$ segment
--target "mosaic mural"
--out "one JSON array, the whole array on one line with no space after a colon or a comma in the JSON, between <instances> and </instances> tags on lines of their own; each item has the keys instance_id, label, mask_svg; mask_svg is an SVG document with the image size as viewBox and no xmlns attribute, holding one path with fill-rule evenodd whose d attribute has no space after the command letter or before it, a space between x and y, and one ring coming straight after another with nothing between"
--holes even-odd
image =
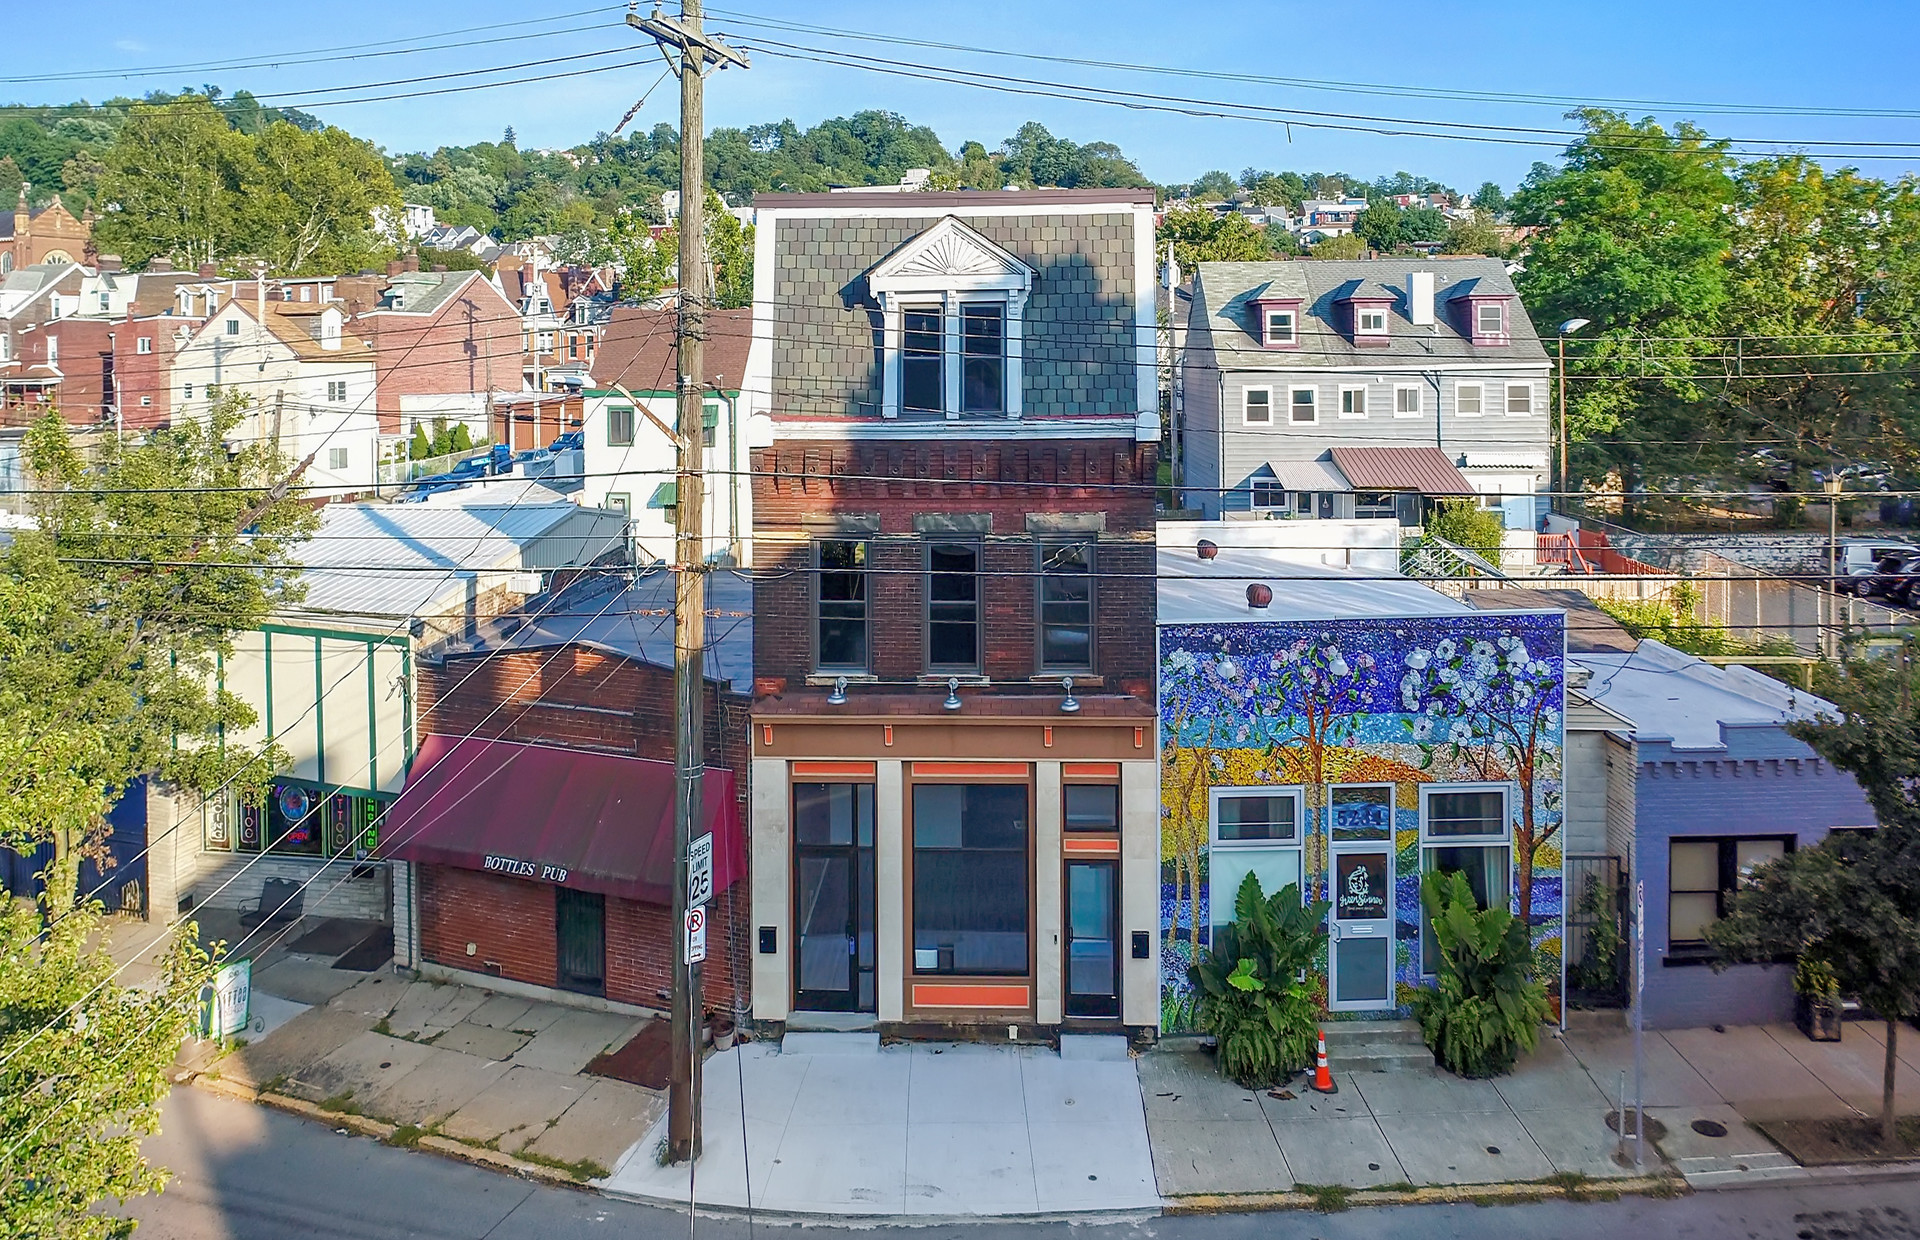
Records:
<instances>
[{"instance_id":1,"label":"mosaic mural","mask_svg":"<svg viewBox=\"0 0 1920 1240\"><path fill-rule=\"evenodd\" d=\"M1162 778L1162 1025L1168 1032L1191 1028L1193 1000L1187 966L1209 942L1212 803L1217 789L1295 789L1305 814L1297 829L1300 877L1308 898L1329 898L1328 860L1345 841L1392 841L1392 998L1369 1016L1394 1008L1405 1016L1412 989L1421 984L1422 793L1444 793L1444 784L1505 789L1505 872L1482 876L1531 927L1538 976L1558 1009L1561 970L1561 858L1564 635L1559 614L1492 613L1391 620L1166 625L1159 633ZM1385 874L1343 875L1342 891L1384 883ZM1482 848L1475 853L1489 870L1503 858ZM1327 996L1324 952L1318 969L1323 1003Z\"/></svg>"}]
</instances>

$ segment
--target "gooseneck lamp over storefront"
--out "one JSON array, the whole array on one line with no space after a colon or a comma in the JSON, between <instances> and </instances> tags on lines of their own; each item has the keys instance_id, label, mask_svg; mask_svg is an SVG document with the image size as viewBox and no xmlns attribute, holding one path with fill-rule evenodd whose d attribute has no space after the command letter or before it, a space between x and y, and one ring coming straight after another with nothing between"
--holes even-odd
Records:
<instances>
[{"instance_id":1,"label":"gooseneck lamp over storefront","mask_svg":"<svg viewBox=\"0 0 1920 1240\"><path fill-rule=\"evenodd\" d=\"M1065 695L1060 707L1062 713L1073 714L1078 712L1081 708L1080 704L1073 694L1073 680L1071 676L1063 676L1062 685Z\"/></svg>"},{"instance_id":2,"label":"gooseneck lamp over storefront","mask_svg":"<svg viewBox=\"0 0 1920 1240\"><path fill-rule=\"evenodd\" d=\"M826 699L827 704L835 706L844 705L847 701L847 693L848 681L846 677L837 677L832 690Z\"/></svg>"},{"instance_id":3,"label":"gooseneck lamp over storefront","mask_svg":"<svg viewBox=\"0 0 1920 1240\"><path fill-rule=\"evenodd\" d=\"M962 706L962 701L958 694L959 679L955 677L948 680L947 685L949 692L943 703L945 709L951 711L959 710Z\"/></svg>"}]
</instances>

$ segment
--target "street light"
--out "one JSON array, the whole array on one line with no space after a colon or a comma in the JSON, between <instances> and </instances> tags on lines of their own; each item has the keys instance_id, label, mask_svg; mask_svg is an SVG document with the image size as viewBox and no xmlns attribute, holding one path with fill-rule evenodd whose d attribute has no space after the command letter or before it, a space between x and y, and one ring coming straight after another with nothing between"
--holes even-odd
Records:
<instances>
[{"instance_id":1,"label":"street light","mask_svg":"<svg viewBox=\"0 0 1920 1240\"><path fill-rule=\"evenodd\" d=\"M1559 408L1558 431L1559 469L1559 485L1557 489L1564 500L1569 484L1565 354L1566 337L1590 325L1590 320L1583 318L1573 318L1560 323L1558 330L1558 366Z\"/></svg>"},{"instance_id":2,"label":"street light","mask_svg":"<svg viewBox=\"0 0 1920 1240\"><path fill-rule=\"evenodd\" d=\"M1845 479L1836 475L1824 478L1821 486L1828 497L1829 519L1829 569L1825 597L1830 620L1837 620L1839 609L1839 599L1837 541L1837 515L1841 497L1845 487ZM1830 623L1824 636L1831 645L1831 653L1838 654L1838 637L1832 632L1834 625Z\"/></svg>"}]
</instances>

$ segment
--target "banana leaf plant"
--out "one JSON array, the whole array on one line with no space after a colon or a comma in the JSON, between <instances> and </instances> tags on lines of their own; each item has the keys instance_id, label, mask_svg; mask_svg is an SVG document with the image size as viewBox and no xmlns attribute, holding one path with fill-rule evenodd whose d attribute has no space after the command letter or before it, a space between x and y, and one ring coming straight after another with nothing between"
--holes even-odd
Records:
<instances>
[{"instance_id":1,"label":"banana leaf plant","mask_svg":"<svg viewBox=\"0 0 1920 1240\"><path fill-rule=\"evenodd\" d=\"M1325 945L1328 902L1302 903L1299 887L1291 883L1270 896L1263 893L1256 875L1247 874L1236 893L1233 921L1215 930L1212 942L1189 968L1189 976L1198 995L1197 1027L1217 1037L1219 1070L1246 1089L1267 1088L1313 1063L1320 1007L1309 975Z\"/></svg>"},{"instance_id":2,"label":"banana leaf plant","mask_svg":"<svg viewBox=\"0 0 1920 1240\"><path fill-rule=\"evenodd\" d=\"M1441 959L1436 967L1437 986L1415 992L1411 1005L1427 1042L1441 1064L1458 1075L1477 1079L1511 1072L1521 1050L1531 1051L1538 1043L1541 1025L1550 1015L1544 988L1532 978L1532 950L1525 924L1504 907L1479 909L1467 880L1462 874L1434 871L1426 875L1421 888L1422 906L1432 926Z\"/></svg>"}]
</instances>

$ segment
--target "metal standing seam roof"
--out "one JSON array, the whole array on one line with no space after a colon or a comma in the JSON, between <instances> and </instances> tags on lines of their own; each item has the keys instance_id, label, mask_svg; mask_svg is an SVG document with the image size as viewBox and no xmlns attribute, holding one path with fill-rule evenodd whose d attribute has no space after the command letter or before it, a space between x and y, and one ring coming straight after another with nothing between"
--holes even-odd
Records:
<instances>
[{"instance_id":1,"label":"metal standing seam roof","mask_svg":"<svg viewBox=\"0 0 1920 1240\"><path fill-rule=\"evenodd\" d=\"M1431 496L1472 496L1475 491L1450 457L1437 446L1356 446L1334 447L1329 450L1334 463L1352 484L1352 489L1368 491L1414 491Z\"/></svg>"},{"instance_id":2,"label":"metal standing seam roof","mask_svg":"<svg viewBox=\"0 0 1920 1240\"><path fill-rule=\"evenodd\" d=\"M1334 464L1328 461L1268 461L1267 466L1280 486L1288 491L1311 492L1350 492L1353 488L1349 481Z\"/></svg>"},{"instance_id":3,"label":"metal standing seam roof","mask_svg":"<svg viewBox=\"0 0 1920 1240\"><path fill-rule=\"evenodd\" d=\"M1214 560L1200 560L1192 549L1162 547L1158 554L1157 624L1161 625L1419 617L1467 614L1474 609L1421 583L1396 576L1332 566L1303 564L1276 551L1241 549L1222 546ZM1269 607L1257 609L1248 605L1246 589L1253 582L1269 583L1274 593Z\"/></svg>"}]
</instances>

